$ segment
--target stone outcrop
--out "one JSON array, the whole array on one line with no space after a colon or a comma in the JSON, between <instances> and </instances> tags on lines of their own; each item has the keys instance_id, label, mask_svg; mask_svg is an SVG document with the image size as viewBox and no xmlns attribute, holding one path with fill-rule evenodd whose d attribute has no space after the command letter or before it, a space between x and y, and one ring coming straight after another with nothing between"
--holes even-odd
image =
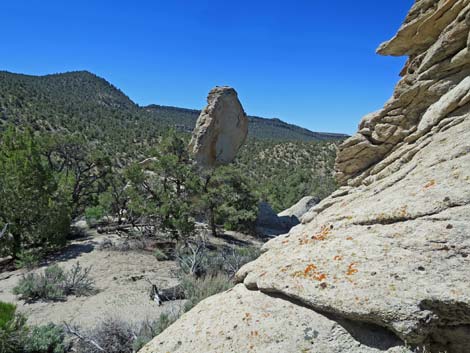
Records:
<instances>
[{"instance_id":1,"label":"stone outcrop","mask_svg":"<svg viewBox=\"0 0 470 353\"><path fill-rule=\"evenodd\" d=\"M411 145L449 115L456 115L465 110L469 100L468 89L470 82L469 24L470 18L468 0L417 0L395 38L379 46L378 53L385 55L409 55L409 59L401 73L403 78L398 84L392 97L381 110L364 117L360 124L358 133L344 142L340 148L336 163L338 181L343 185L357 186L364 182L371 183L375 178L383 176L379 173L390 161L377 163L405 145Z\"/></svg>"},{"instance_id":2,"label":"stone outcrop","mask_svg":"<svg viewBox=\"0 0 470 353\"><path fill-rule=\"evenodd\" d=\"M272 208L267 202L261 202L258 207L258 213L256 221L256 232L261 235L269 237L272 237L287 233L291 227L291 221L290 217L280 218Z\"/></svg>"},{"instance_id":3,"label":"stone outcrop","mask_svg":"<svg viewBox=\"0 0 470 353\"><path fill-rule=\"evenodd\" d=\"M338 180L343 186L303 216L301 225L267 243L260 258L244 266L237 275L238 287L202 302L144 348L142 352L235 352L242 351L265 352L406 352L425 347L430 352L467 353L470 346L470 59L470 0L417 0L395 38L379 47L379 54L410 56L393 95L382 110L365 117L360 124L358 133L341 144L336 164Z\"/></svg>"},{"instance_id":4,"label":"stone outcrop","mask_svg":"<svg viewBox=\"0 0 470 353\"><path fill-rule=\"evenodd\" d=\"M306 213L314 206L319 203L320 199L318 197L310 196L305 196L294 205L278 214L279 217L289 217L293 219L292 224L297 225L300 221L301 217Z\"/></svg>"},{"instance_id":5,"label":"stone outcrop","mask_svg":"<svg viewBox=\"0 0 470 353\"><path fill-rule=\"evenodd\" d=\"M194 156L199 165L206 167L212 167L216 165L230 163L235 157L239 149L245 140L248 133L248 119L238 98L236 91L232 88L223 86L225 87L217 87L211 90L207 99L208 104L202 111L197 121L189 147L190 151Z\"/></svg>"},{"instance_id":6,"label":"stone outcrop","mask_svg":"<svg viewBox=\"0 0 470 353\"><path fill-rule=\"evenodd\" d=\"M294 205L287 209L277 214L267 202L260 202L258 209L258 214L256 222L256 230L258 234L269 237L272 237L287 233L290 229L299 224L301 217L315 205L319 202L318 198L310 196L306 196Z\"/></svg>"}]
</instances>

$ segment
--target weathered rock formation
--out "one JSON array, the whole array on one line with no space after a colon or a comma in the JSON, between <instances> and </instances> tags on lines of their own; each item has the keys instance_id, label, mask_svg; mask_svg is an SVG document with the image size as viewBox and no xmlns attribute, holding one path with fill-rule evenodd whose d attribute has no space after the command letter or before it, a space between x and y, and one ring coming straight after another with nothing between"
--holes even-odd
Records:
<instances>
[{"instance_id":1,"label":"weathered rock formation","mask_svg":"<svg viewBox=\"0 0 470 353\"><path fill-rule=\"evenodd\" d=\"M248 133L248 119L238 98L236 91L232 88L223 86L225 87L217 87L211 90L207 98L208 104L201 113L197 121L192 137L189 148L198 163L204 167L211 167L215 165L230 163L235 157L239 149L245 140Z\"/></svg>"},{"instance_id":2,"label":"weathered rock formation","mask_svg":"<svg viewBox=\"0 0 470 353\"><path fill-rule=\"evenodd\" d=\"M258 215L256 223L256 229L257 233L268 237L272 237L287 233L293 227L299 224L301 217L315 205L319 202L318 198L310 196L306 196L294 205L287 209L277 214L275 212L269 204L265 202L261 202L259 206Z\"/></svg>"},{"instance_id":3,"label":"weathered rock formation","mask_svg":"<svg viewBox=\"0 0 470 353\"><path fill-rule=\"evenodd\" d=\"M266 236L275 236L286 233L290 230L290 218L281 219L267 202L261 202L258 207L258 213L256 221L256 229L257 233Z\"/></svg>"},{"instance_id":4,"label":"weathered rock formation","mask_svg":"<svg viewBox=\"0 0 470 353\"><path fill-rule=\"evenodd\" d=\"M393 96L381 111L364 117L357 133L341 145L336 165L338 178L343 186L335 193L312 208L289 234L275 238L265 245L263 255L257 260L244 266L237 275L239 284L232 290L202 302L144 348L143 352L332 352L409 352L416 347L426 346L428 352L466 353L470 351L470 59L470 0L417 0L395 38L379 47L380 54L410 56Z\"/></svg>"},{"instance_id":5,"label":"weathered rock formation","mask_svg":"<svg viewBox=\"0 0 470 353\"><path fill-rule=\"evenodd\" d=\"M292 224L297 225L300 221L301 217L306 213L314 206L319 203L320 199L318 197L310 196L305 196L295 204L289 208L283 211L278 214L279 217L289 217L293 219Z\"/></svg>"},{"instance_id":6,"label":"weathered rock formation","mask_svg":"<svg viewBox=\"0 0 470 353\"><path fill-rule=\"evenodd\" d=\"M363 183L370 184L374 179L383 177L385 167L390 164L390 156L397 157L396 150L405 151L406 146L416 146L415 142L429 132L446 118L458 115L468 110L470 78L469 25L469 0L417 0L395 38L379 46L378 53L385 55L408 55L409 59L401 73L403 78L398 84L392 97L381 110L364 117L360 124L358 133L347 140L342 145L336 162L337 178L341 184L357 186ZM412 154L415 149L405 153Z\"/></svg>"}]
</instances>

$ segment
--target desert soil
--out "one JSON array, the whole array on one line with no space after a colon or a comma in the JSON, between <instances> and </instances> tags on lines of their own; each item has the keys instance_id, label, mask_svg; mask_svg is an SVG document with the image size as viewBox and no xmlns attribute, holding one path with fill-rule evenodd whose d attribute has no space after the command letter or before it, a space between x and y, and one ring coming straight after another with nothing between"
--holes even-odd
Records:
<instances>
[{"instance_id":1,"label":"desert soil","mask_svg":"<svg viewBox=\"0 0 470 353\"><path fill-rule=\"evenodd\" d=\"M19 311L27 315L29 324L43 324L51 322L58 324L65 322L77 325L85 329L94 327L97 323L106 318L119 318L131 323L137 323L147 320L156 320L162 312L169 313L180 310L183 301L166 302L161 306L150 300L149 294L150 288L149 280L160 288L168 288L178 283L175 274L178 265L173 261L157 261L152 252L143 250L121 251L99 250L99 244L108 239L114 242L120 241L117 235L101 234L92 231L88 237L71 242L69 246L45 265L32 271L41 272L48 266L55 263L66 269L70 268L78 261L82 267L92 266L91 275L98 290L97 294L86 297L68 297L64 302L40 302L28 303L20 299L11 292L24 274L29 271L23 270L5 271L0 273L0 301L15 303ZM218 238L215 242L220 244L236 242L246 244L254 243L249 237L238 234L231 234L222 239Z\"/></svg>"}]
</instances>

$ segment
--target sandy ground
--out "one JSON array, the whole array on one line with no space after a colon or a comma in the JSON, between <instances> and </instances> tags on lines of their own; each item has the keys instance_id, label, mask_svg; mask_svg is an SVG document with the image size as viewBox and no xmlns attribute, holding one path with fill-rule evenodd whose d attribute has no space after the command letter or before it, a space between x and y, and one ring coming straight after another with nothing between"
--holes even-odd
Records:
<instances>
[{"instance_id":1,"label":"sandy ground","mask_svg":"<svg viewBox=\"0 0 470 353\"><path fill-rule=\"evenodd\" d=\"M82 267L92 266L91 274L99 293L86 297L67 297L67 301L59 302L42 302L28 303L19 299L11 292L26 271L20 270L0 273L0 301L15 303L19 311L27 314L29 324L44 324L50 322L58 324L65 322L78 325L83 328L92 328L99 322L107 317L120 318L128 322L138 323L148 319L153 320L157 319L162 312L178 312L182 305L182 301L165 302L161 307L149 299L150 285L147 280L155 284L160 288L168 288L178 284L174 274L177 268L175 261L157 261L152 252L135 250L123 252L98 249L100 243L108 239L115 241L119 240L116 235L101 235L94 232L88 238L73 241L69 246L46 265L32 271L43 271L46 266L56 263L67 270L78 261ZM232 244L245 245L254 243L260 245L260 241L254 241L251 237L237 233L226 233L222 238L212 239L211 243L218 245Z\"/></svg>"},{"instance_id":2,"label":"sandy ground","mask_svg":"<svg viewBox=\"0 0 470 353\"><path fill-rule=\"evenodd\" d=\"M84 328L91 328L98 322L107 317L121 318L128 322L140 322L146 319L157 319L160 313L178 309L182 303L177 301L167 302L160 306L150 300L149 295L150 285L146 279L162 288L170 287L178 283L172 274L176 269L176 264L171 261L157 261L151 252L135 251L120 252L116 251L98 250L98 244L107 238L113 239L117 236L110 235L97 235L84 240L73 241L52 263L57 263L66 270L78 261L82 267L92 266L91 275L99 292L89 297L69 297L63 302L44 302L26 303L22 300L18 300L12 291L21 277L27 271L21 270L0 273L0 300L15 303L19 311L25 313L28 317L28 322L32 324L57 323L67 322L79 325ZM33 271L43 271L45 266Z\"/></svg>"}]
</instances>

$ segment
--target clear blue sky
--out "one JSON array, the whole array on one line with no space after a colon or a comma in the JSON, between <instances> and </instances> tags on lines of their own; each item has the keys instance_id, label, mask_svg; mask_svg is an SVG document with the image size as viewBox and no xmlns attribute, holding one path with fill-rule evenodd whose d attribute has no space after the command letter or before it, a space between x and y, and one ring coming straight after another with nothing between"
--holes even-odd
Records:
<instances>
[{"instance_id":1,"label":"clear blue sky","mask_svg":"<svg viewBox=\"0 0 470 353\"><path fill-rule=\"evenodd\" d=\"M203 108L208 91L215 85L229 85L236 88L247 113L267 117L274 117L318 131L353 133L362 116L381 107L390 96L405 58L381 57L375 54L376 47L395 33L414 0L385 1L367 0L292 1L242 0L235 1L197 0L92 0L1 0L0 5L0 21L3 33L0 48L0 70L38 75L75 70L89 70L113 83L140 105L157 104L194 108Z\"/></svg>"}]
</instances>

